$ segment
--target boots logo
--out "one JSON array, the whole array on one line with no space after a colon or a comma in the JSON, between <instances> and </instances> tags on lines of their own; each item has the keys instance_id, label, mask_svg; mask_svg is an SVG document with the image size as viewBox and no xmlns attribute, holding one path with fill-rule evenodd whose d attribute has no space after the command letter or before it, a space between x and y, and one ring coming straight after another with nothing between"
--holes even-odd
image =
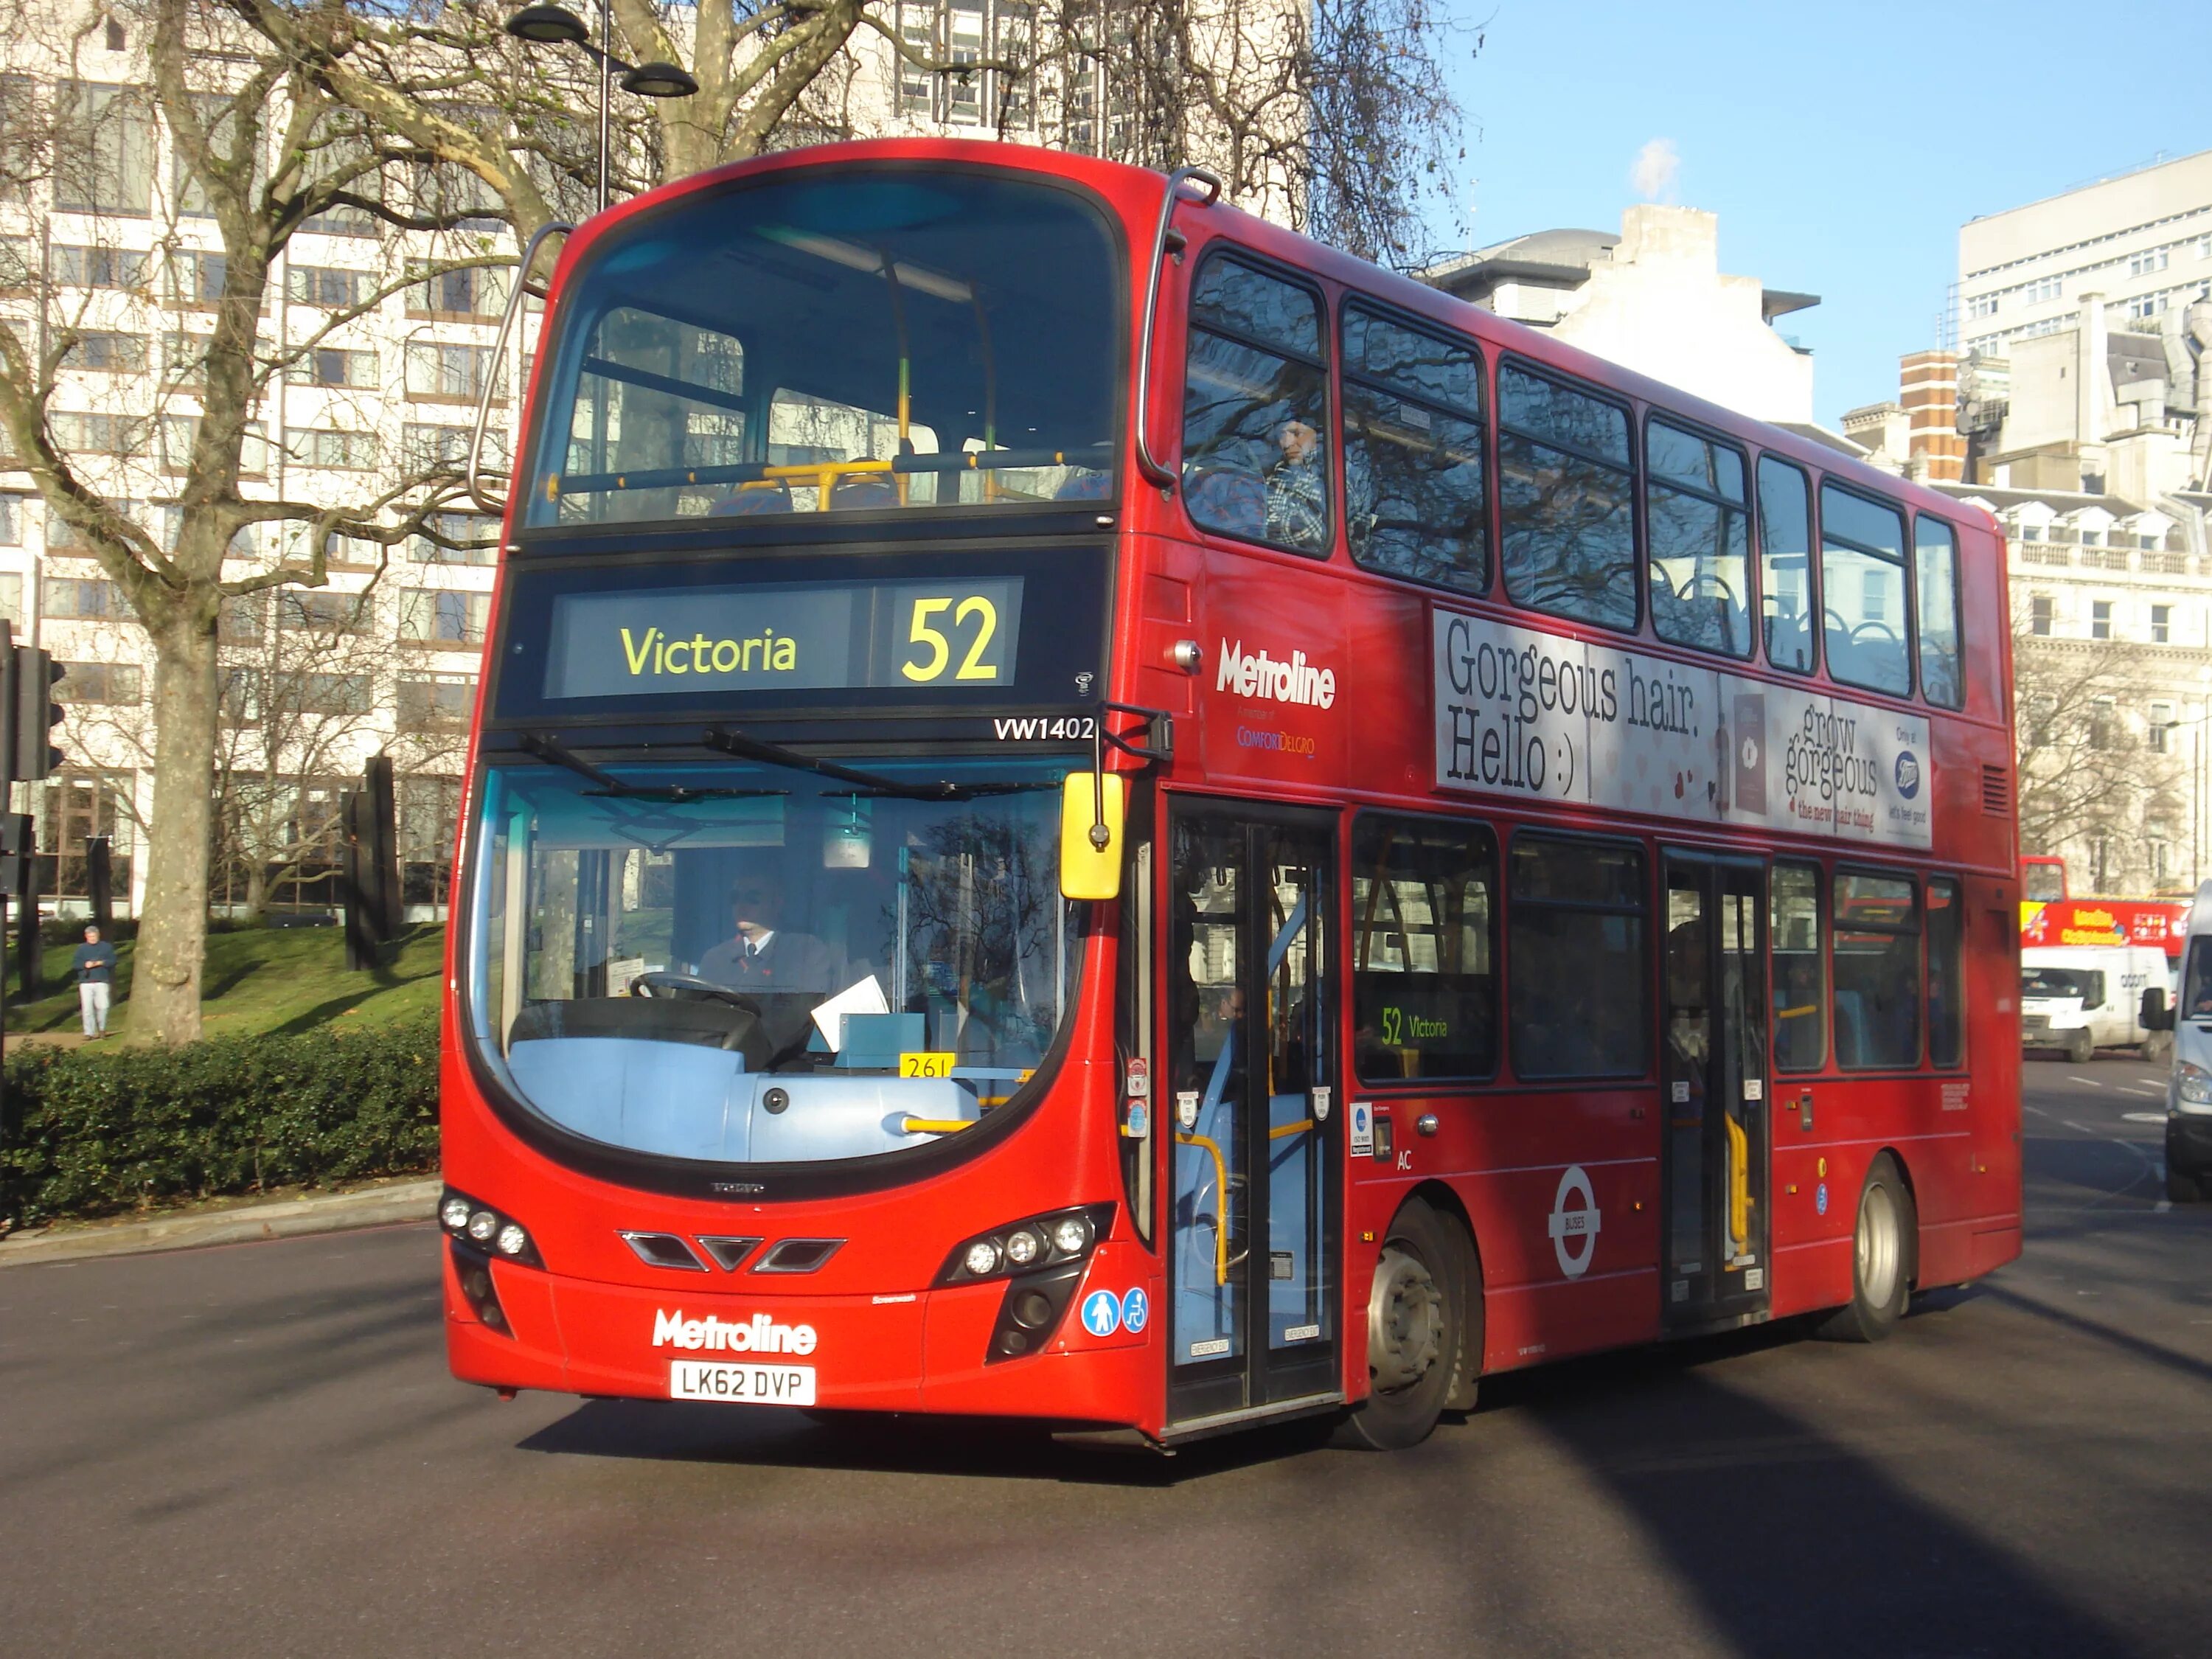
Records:
<instances>
[{"instance_id":1,"label":"boots logo","mask_svg":"<svg viewBox=\"0 0 2212 1659\"><path fill-rule=\"evenodd\" d=\"M766 1313L758 1313L744 1322L726 1322L713 1316L689 1320L679 1310L657 1310L651 1345L657 1348L668 1345L683 1350L811 1355L818 1342L815 1328L808 1324L787 1325L776 1322Z\"/></svg>"},{"instance_id":2,"label":"boots logo","mask_svg":"<svg viewBox=\"0 0 2212 1659\"><path fill-rule=\"evenodd\" d=\"M1272 656L1264 649L1252 655L1243 653L1241 640L1234 643L1220 640L1216 690L1234 692L1241 696L1327 709L1334 704L1335 687L1334 671L1310 664L1303 651L1293 651L1287 659Z\"/></svg>"}]
</instances>

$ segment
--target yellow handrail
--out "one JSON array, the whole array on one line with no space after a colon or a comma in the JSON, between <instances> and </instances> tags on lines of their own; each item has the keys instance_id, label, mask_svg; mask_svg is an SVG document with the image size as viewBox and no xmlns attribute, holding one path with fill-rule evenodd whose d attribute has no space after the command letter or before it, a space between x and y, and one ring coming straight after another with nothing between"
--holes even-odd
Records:
<instances>
[{"instance_id":1,"label":"yellow handrail","mask_svg":"<svg viewBox=\"0 0 2212 1659\"><path fill-rule=\"evenodd\" d=\"M1313 1120L1308 1119L1270 1129L1269 1137L1271 1140L1312 1130L1316 1127Z\"/></svg>"},{"instance_id":2,"label":"yellow handrail","mask_svg":"<svg viewBox=\"0 0 2212 1659\"><path fill-rule=\"evenodd\" d=\"M1742 1255L1747 1245L1751 1199L1748 1188L1748 1147L1747 1133L1732 1115L1724 1119L1728 1139L1729 1194L1729 1227L1733 1255Z\"/></svg>"},{"instance_id":3,"label":"yellow handrail","mask_svg":"<svg viewBox=\"0 0 2212 1659\"><path fill-rule=\"evenodd\" d=\"M902 1120L902 1132L907 1133L947 1133L959 1132L975 1126L976 1120L934 1120L908 1116Z\"/></svg>"},{"instance_id":4,"label":"yellow handrail","mask_svg":"<svg viewBox=\"0 0 2212 1659\"><path fill-rule=\"evenodd\" d=\"M1212 1158L1217 1178L1217 1215L1215 1225L1217 1246L1217 1286L1225 1285L1228 1264L1228 1246L1226 1232L1228 1185L1224 1160L1218 1145L1210 1138L1179 1130L1175 1138L1179 1144L1194 1146L1204 1150Z\"/></svg>"}]
</instances>

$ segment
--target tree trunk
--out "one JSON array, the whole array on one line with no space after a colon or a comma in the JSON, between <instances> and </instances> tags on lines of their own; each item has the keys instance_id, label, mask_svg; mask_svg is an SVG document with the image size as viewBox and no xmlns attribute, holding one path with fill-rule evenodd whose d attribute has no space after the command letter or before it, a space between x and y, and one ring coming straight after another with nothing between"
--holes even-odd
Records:
<instances>
[{"instance_id":1,"label":"tree trunk","mask_svg":"<svg viewBox=\"0 0 2212 1659\"><path fill-rule=\"evenodd\" d=\"M246 881L244 921L250 927L258 927L265 924L270 888L267 864L264 860L251 855L250 850L244 860Z\"/></svg>"},{"instance_id":2,"label":"tree trunk","mask_svg":"<svg viewBox=\"0 0 2212 1659\"><path fill-rule=\"evenodd\" d=\"M172 1047L201 1036L200 999L205 948L212 777L215 762L217 688L216 636L212 617L202 622L182 619L151 635L155 654L155 768L145 890L133 975L131 1030L133 1036Z\"/></svg>"}]
</instances>

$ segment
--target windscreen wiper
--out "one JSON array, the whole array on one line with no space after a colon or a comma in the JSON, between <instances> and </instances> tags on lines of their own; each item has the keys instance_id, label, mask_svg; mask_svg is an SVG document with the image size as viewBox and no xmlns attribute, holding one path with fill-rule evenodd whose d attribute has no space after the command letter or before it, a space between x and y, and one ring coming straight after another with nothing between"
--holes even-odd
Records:
<instances>
[{"instance_id":1,"label":"windscreen wiper","mask_svg":"<svg viewBox=\"0 0 2212 1659\"><path fill-rule=\"evenodd\" d=\"M675 785L644 786L629 784L580 757L546 734L526 732L520 734L519 744L526 752L563 767L601 787L586 794L618 798L660 800L678 804L711 799L748 799L784 795L785 791Z\"/></svg>"},{"instance_id":2,"label":"windscreen wiper","mask_svg":"<svg viewBox=\"0 0 2212 1659\"><path fill-rule=\"evenodd\" d=\"M949 781L910 782L840 764L723 727L708 728L702 739L706 746L732 756L793 769L805 770L856 786L854 793L872 797L958 802L983 797L1058 788L1057 783L959 783Z\"/></svg>"}]
</instances>

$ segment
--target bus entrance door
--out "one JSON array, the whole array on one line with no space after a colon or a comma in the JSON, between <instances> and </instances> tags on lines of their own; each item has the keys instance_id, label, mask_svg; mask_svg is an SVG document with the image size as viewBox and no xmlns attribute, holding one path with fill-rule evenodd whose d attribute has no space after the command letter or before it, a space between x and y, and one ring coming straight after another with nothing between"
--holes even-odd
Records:
<instances>
[{"instance_id":1,"label":"bus entrance door","mask_svg":"<svg viewBox=\"0 0 2212 1659\"><path fill-rule=\"evenodd\" d=\"M1334 1006L1333 823L1322 815L1275 812L1244 803L1179 805L1171 821L1166 899L1170 915L1166 1014L1169 1238L1169 1424L1171 1429L1331 1395L1340 1388L1337 1291L1341 1170Z\"/></svg>"},{"instance_id":2,"label":"bus entrance door","mask_svg":"<svg viewBox=\"0 0 2212 1659\"><path fill-rule=\"evenodd\" d=\"M1665 1208L1664 1316L1670 1330L1747 1322L1762 1316L1767 1305L1769 1130L1764 938L1765 871L1755 861L1669 852L1666 860L1665 1001L1662 1070Z\"/></svg>"}]
</instances>

